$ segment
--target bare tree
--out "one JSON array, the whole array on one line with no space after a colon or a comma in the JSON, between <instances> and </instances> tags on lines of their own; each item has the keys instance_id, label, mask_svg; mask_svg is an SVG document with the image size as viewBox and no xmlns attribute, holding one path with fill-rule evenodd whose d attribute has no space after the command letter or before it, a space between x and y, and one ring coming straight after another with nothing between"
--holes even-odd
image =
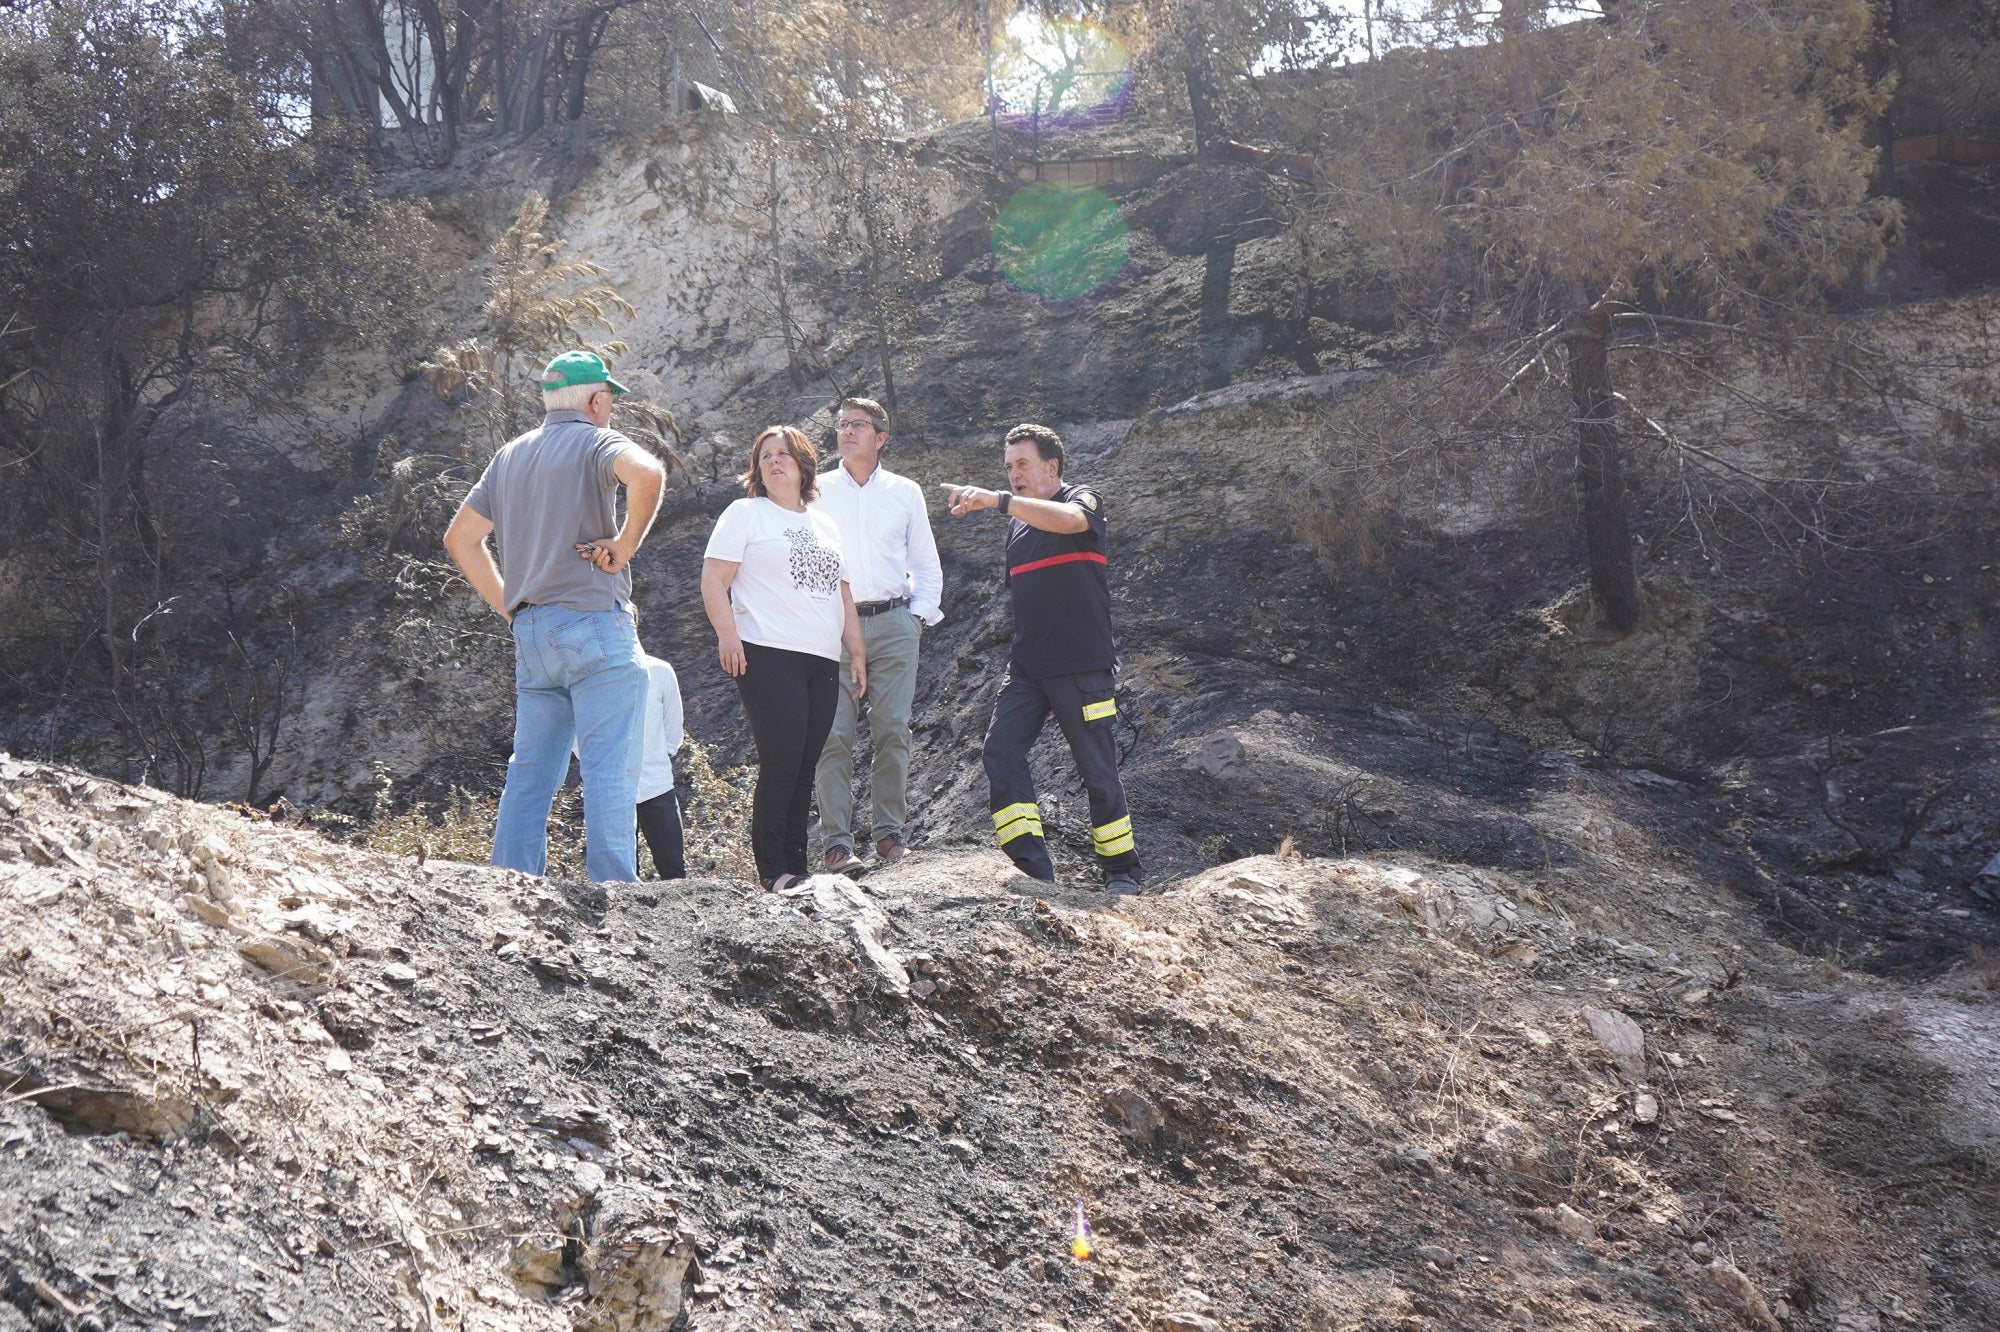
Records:
<instances>
[{"instance_id":1,"label":"bare tree","mask_svg":"<svg viewBox=\"0 0 2000 1332\"><path fill-rule=\"evenodd\" d=\"M296 601L286 595L276 623L262 633L251 623L238 588L225 578L217 580L222 607L216 622L228 646L228 656L222 671L222 696L229 734L244 754L249 766L244 802L258 805L264 780L278 752L279 741L297 694L294 677L300 645Z\"/></svg>"}]
</instances>

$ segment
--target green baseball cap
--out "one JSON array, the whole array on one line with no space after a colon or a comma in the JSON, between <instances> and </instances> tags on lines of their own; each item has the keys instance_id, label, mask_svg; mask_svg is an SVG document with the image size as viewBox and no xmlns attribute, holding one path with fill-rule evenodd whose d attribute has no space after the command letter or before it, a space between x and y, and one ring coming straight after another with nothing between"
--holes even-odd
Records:
<instances>
[{"instance_id":1,"label":"green baseball cap","mask_svg":"<svg viewBox=\"0 0 2000 1332\"><path fill-rule=\"evenodd\" d=\"M630 390L610 377L607 366L599 355L587 351L571 351L560 354L548 363L541 376L541 388L548 392L568 387L605 383L614 394L625 394Z\"/></svg>"}]
</instances>

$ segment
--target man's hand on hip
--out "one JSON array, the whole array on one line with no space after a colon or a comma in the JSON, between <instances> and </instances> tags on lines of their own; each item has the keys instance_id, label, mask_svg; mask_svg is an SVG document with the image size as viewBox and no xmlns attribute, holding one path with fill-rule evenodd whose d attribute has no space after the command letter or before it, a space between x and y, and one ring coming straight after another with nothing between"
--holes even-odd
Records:
<instances>
[{"instance_id":1,"label":"man's hand on hip","mask_svg":"<svg viewBox=\"0 0 2000 1332\"><path fill-rule=\"evenodd\" d=\"M591 562L596 569L607 574L615 574L628 567L637 551L624 549L615 539L577 544L574 548L579 556Z\"/></svg>"}]
</instances>

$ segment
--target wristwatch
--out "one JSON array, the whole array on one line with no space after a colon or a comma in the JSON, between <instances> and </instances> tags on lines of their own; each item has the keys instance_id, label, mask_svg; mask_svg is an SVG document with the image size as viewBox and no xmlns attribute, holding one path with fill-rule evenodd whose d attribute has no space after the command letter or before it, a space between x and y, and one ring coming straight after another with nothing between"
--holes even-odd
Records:
<instances>
[{"instance_id":1,"label":"wristwatch","mask_svg":"<svg viewBox=\"0 0 2000 1332\"><path fill-rule=\"evenodd\" d=\"M1004 516L1009 514L1012 492L1002 491L997 493L997 509Z\"/></svg>"}]
</instances>

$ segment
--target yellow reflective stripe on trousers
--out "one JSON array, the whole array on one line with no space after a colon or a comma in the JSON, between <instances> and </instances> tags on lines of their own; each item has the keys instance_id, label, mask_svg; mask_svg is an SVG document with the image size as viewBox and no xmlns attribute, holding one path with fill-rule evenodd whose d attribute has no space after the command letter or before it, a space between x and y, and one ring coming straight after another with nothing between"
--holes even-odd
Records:
<instances>
[{"instance_id":1,"label":"yellow reflective stripe on trousers","mask_svg":"<svg viewBox=\"0 0 2000 1332\"><path fill-rule=\"evenodd\" d=\"M1093 829L1094 850L1101 856L1115 856L1135 850L1135 843L1129 815Z\"/></svg>"},{"instance_id":2,"label":"yellow reflective stripe on trousers","mask_svg":"<svg viewBox=\"0 0 2000 1332\"><path fill-rule=\"evenodd\" d=\"M1082 719L1087 722L1101 719L1115 715L1116 709L1115 699L1109 699L1098 702L1088 703L1083 706L1081 712Z\"/></svg>"},{"instance_id":3,"label":"yellow reflective stripe on trousers","mask_svg":"<svg viewBox=\"0 0 2000 1332\"><path fill-rule=\"evenodd\" d=\"M1030 802L1018 802L994 812L992 816L997 836L1002 845L1024 834L1042 835L1043 829L1037 804Z\"/></svg>"}]
</instances>

